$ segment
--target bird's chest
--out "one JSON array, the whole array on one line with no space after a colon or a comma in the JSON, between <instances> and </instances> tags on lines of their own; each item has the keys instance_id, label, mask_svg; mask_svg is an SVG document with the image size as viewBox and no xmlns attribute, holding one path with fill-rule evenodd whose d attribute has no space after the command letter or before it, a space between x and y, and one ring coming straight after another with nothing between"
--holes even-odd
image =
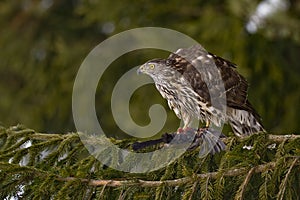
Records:
<instances>
[{"instance_id":1,"label":"bird's chest","mask_svg":"<svg viewBox=\"0 0 300 200\"><path fill-rule=\"evenodd\" d=\"M179 91L175 88L172 86L168 85L168 86L160 84L155 84L158 91L159 91L162 96L162 97L166 99L169 107L171 109L174 111L177 117L181 118L181 105L180 101L181 101L178 96Z\"/></svg>"},{"instance_id":2,"label":"bird's chest","mask_svg":"<svg viewBox=\"0 0 300 200\"><path fill-rule=\"evenodd\" d=\"M201 106L198 101L197 99L197 95L188 84L186 84L182 81L179 83L180 80L177 81L171 83L157 84L156 83L156 87L160 93L167 101L170 108L170 109L174 110L175 113L180 119L183 114L189 113L189 115L192 115L197 116L202 108L198 107Z\"/></svg>"}]
</instances>

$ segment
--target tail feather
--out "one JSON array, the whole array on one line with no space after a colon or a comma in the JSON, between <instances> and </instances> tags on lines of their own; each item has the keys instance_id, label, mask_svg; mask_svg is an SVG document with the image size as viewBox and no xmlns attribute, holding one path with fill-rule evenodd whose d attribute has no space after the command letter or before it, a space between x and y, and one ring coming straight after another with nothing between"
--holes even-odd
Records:
<instances>
[{"instance_id":1,"label":"tail feather","mask_svg":"<svg viewBox=\"0 0 300 200\"><path fill-rule=\"evenodd\" d=\"M232 109L229 115L229 123L231 126L233 131L236 135L241 137L246 135L250 135L254 133L261 132L266 132L261 122L261 120L258 114L256 113L252 113L249 111L244 110Z\"/></svg>"}]
</instances>

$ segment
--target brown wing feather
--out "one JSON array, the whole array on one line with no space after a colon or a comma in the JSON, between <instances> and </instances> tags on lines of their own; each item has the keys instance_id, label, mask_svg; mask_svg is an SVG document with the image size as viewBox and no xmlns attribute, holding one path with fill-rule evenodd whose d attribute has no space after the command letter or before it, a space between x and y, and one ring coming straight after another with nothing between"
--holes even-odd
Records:
<instances>
[{"instance_id":1,"label":"brown wing feather","mask_svg":"<svg viewBox=\"0 0 300 200\"><path fill-rule=\"evenodd\" d=\"M236 66L236 65L229 61L225 59L215 55L213 55L214 61L216 65L220 70L226 93L227 104L228 106L236 109L250 111L259 122L261 122L261 118L248 100L247 98L249 85L245 78L241 75L235 70Z\"/></svg>"},{"instance_id":2,"label":"brown wing feather","mask_svg":"<svg viewBox=\"0 0 300 200\"><path fill-rule=\"evenodd\" d=\"M212 59L214 63L220 71L226 93L227 106L236 109L250 111L254 115L256 119L260 121L260 117L254 109L250 103L247 98L248 86L246 79L237 72L235 64L225 59L215 55L207 52L201 47L199 48L194 47L186 49L182 49L178 54L172 53L167 60L167 64L171 66L181 74L185 77L186 80L190 82L191 86L195 92L199 94L202 99L209 104L211 104L210 94L206 83L201 76L197 69L189 62L185 58L188 54L190 60L196 59L203 56L203 59L200 64L204 66L206 61L205 59L212 61ZM215 80L211 80L212 82Z\"/></svg>"}]
</instances>

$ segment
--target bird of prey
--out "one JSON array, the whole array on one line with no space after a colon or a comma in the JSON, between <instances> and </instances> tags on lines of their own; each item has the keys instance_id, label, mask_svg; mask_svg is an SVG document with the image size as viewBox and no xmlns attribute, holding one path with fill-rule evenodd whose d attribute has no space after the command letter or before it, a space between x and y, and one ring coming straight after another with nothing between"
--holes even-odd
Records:
<instances>
[{"instance_id":1,"label":"bird of prey","mask_svg":"<svg viewBox=\"0 0 300 200\"><path fill-rule=\"evenodd\" d=\"M183 129L188 128L194 119L206 122L206 127L211 123L216 126L220 126L222 122L230 124L234 133L238 136L249 135L253 133L265 131L261 122L261 118L247 99L248 84L245 78L236 71L236 65L229 61L206 51L201 45L195 45L188 48L184 48L178 49L175 53L171 53L167 59L153 59L140 66L138 70L138 74L142 73L150 76L153 80L157 89L160 93L167 101L169 106L175 113L178 118L183 120Z\"/></svg>"}]
</instances>

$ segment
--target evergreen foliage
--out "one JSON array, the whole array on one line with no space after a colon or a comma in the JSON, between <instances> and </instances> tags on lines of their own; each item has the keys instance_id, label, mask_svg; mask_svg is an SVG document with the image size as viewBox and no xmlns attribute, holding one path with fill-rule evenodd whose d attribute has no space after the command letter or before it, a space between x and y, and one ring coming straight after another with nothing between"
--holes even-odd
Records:
<instances>
[{"instance_id":1,"label":"evergreen foliage","mask_svg":"<svg viewBox=\"0 0 300 200\"><path fill-rule=\"evenodd\" d=\"M168 166L152 172L141 174L133 174L117 171L101 164L97 159L90 155L80 140L79 133L55 134L39 133L20 125L7 128L1 127L0 132L0 199L6 199L13 197L20 199L201 199L299 199L300 183L300 137L296 135L271 135L263 133L257 134L245 139L238 139L232 136L223 140L227 145L227 150L216 155L209 155L204 158L198 158L199 149L188 151ZM117 140L111 140L122 148L128 148L134 141L133 139ZM90 142L98 142L101 146L101 140L96 141L93 137ZM154 147L146 151L151 151L158 147Z\"/></svg>"}]
</instances>

